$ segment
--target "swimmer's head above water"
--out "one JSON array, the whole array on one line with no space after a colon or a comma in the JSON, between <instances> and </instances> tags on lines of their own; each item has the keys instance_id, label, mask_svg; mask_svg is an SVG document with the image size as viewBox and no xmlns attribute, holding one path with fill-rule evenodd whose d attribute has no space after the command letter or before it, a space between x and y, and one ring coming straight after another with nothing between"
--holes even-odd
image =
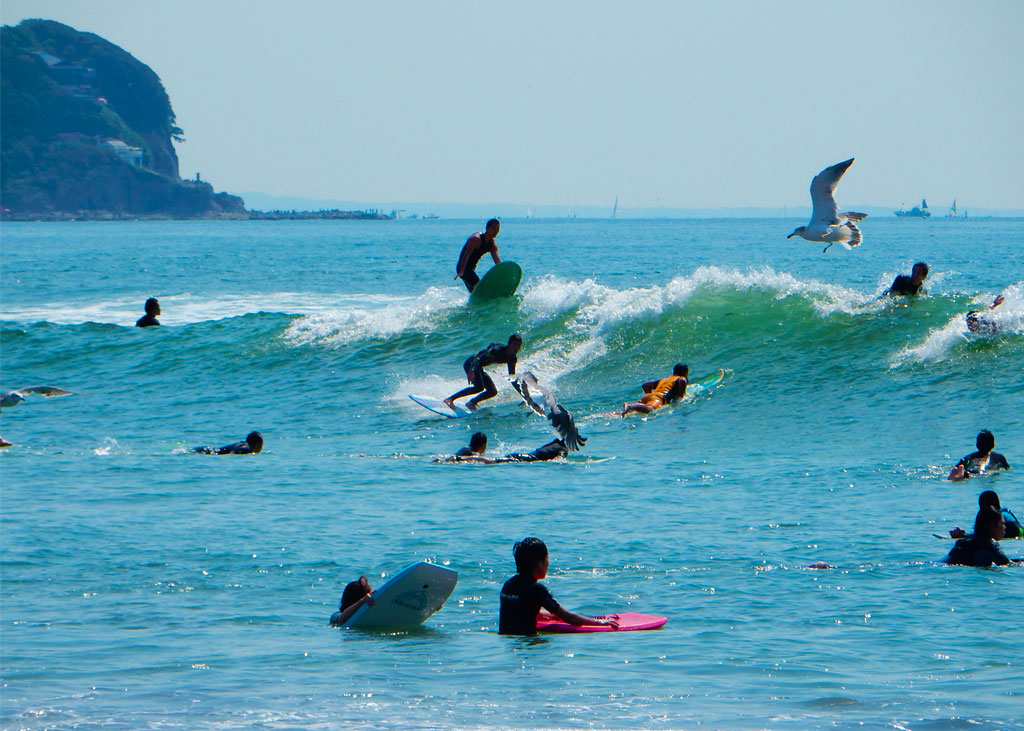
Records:
<instances>
[{"instance_id":1,"label":"swimmer's head above water","mask_svg":"<svg viewBox=\"0 0 1024 731\"><path fill-rule=\"evenodd\" d=\"M486 452L488 441L486 434L482 432L475 432L470 439L469 446L471 451L476 454L483 454Z\"/></svg>"},{"instance_id":2,"label":"swimmer's head above water","mask_svg":"<svg viewBox=\"0 0 1024 731\"><path fill-rule=\"evenodd\" d=\"M985 429L977 434L976 442L976 446L979 451L986 454L990 453L994 448L995 444L994 435L989 430Z\"/></svg>"},{"instance_id":3,"label":"swimmer's head above water","mask_svg":"<svg viewBox=\"0 0 1024 731\"><path fill-rule=\"evenodd\" d=\"M673 367L673 375L681 377L688 378L689 372L688 366L686 364L678 363Z\"/></svg>"}]
</instances>

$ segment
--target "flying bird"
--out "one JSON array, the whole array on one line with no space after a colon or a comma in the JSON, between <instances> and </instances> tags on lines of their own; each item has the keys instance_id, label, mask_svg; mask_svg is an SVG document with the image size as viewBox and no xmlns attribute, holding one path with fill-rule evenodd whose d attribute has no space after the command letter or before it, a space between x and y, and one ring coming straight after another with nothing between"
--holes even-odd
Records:
<instances>
[{"instance_id":1,"label":"flying bird","mask_svg":"<svg viewBox=\"0 0 1024 731\"><path fill-rule=\"evenodd\" d=\"M842 176L853 163L854 157L824 169L812 179L810 190L813 207L811 218L807 225L798 227L787 239L797 235L809 241L828 243L823 252L828 250L835 242L849 250L861 243L862 236L856 222L866 218L868 214L853 212L839 212L834 196L835 191Z\"/></svg>"},{"instance_id":2,"label":"flying bird","mask_svg":"<svg viewBox=\"0 0 1024 731\"><path fill-rule=\"evenodd\" d=\"M6 408L13 407L26 400L25 395L31 393L39 394L47 398L57 396L71 395L73 393L59 388L48 386L38 386L3 392L0 398L0 408Z\"/></svg>"},{"instance_id":3,"label":"flying bird","mask_svg":"<svg viewBox=\"0 0 1024 731\"><path fill-rule=\"evenodd\" d=\"M536 378L531 372L524 372L511 381L511 385L519 392L528 406L540 416L545 416L551 423L570 450L580 450L588 439L579 434L571 414L555 400L554 396L545 388L538 383ZM531 395L531 389L540 395L543 402L543 407L537 403Z\"/></svg>"}]
</instances>

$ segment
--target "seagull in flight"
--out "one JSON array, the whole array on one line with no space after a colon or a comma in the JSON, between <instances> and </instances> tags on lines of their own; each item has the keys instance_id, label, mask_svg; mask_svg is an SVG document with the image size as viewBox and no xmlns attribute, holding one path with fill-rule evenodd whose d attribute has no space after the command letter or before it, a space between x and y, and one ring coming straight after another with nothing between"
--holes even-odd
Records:
<instances>
[{"instance_id":1,"label":"seagull in flight","mask_svg":"<svg viewBox=\"0 0 1024 731\"><path fill-rule=\"evenodd\" d=\"M31 393L39 394L47 398L57 396L71 395L73 393L59 388L48 386L38 386L3 392L0 398L0 408L6 408L13 407L26 400L25 395Z\"/></svg>"},{"instance_id":2,"label":"seagull in flight","mask_svg":"<svg viewBox=\"0 0 1024 731\"><path fill-rule=\"evenodd\" d=\"M588 439L579 434L571 414L555 400L554 396L545 388L538 383L536 378L531 372L524 372L511 381L511 385L519 392L528 406L536 413L541 416L546 416L570 450L580 450ZM531 389L542 396L543 407L536 402L531 395Z\"/></svg>"},{"instance_id":3,"label":"seagull in flight","mask_svg":"<svg viewBox=\"0 0 1024 731\"><path fill-rule=\"evenodd\" d=\"M798 236L810 241L828 243L823 252L828 250L835 242L849 250L861 243L862 236L856 222L866 218L868 214L853 212L838 212L838 207L834 198L834 193L842 176L853 163L854 157L824 169L812 179L810 190L813 207L811 218L807 225L798 227L786 239Z\"/></svg>"}]
</instances>

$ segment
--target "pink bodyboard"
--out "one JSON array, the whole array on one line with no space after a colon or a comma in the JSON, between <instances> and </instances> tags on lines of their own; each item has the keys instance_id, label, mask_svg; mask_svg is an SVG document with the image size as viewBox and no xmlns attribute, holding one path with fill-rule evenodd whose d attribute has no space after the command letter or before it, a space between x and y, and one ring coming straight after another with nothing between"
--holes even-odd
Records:
<instances>
[{"instance_id":1,"label":"pink bodyboard","mask_svg":"<svg viewBox=\"0 0 1024 731\"><path fill-rule=\"evenodd\" d=\"M617 619L619 626L617 630L607 626L591 625L573 625L557 620L539 618L537 622L537 632L568 633L585 633L623 631L648 630L660 628L667 622L667 617L631 612L620 612L622 613L605 615L599 618Z\"/></svg>"}]
</instances>

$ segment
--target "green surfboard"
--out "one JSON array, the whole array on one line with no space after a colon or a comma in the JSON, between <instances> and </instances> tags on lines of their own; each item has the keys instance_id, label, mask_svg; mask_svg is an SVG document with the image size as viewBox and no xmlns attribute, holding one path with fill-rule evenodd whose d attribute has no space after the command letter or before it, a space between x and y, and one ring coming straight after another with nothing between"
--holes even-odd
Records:
<instances>
[{"instance_id":1,"label":"green surfboard","mask_svg":"<svg viewBox=\"0 0 1024 731\"><path fill-rule=\"evenodd\" d=\"M483 277L474 289L470 297L470 301L477 302L514 296L522 276L522 270L518 264L506 261L492 267Z\"/></svg>"}]
</instances>

